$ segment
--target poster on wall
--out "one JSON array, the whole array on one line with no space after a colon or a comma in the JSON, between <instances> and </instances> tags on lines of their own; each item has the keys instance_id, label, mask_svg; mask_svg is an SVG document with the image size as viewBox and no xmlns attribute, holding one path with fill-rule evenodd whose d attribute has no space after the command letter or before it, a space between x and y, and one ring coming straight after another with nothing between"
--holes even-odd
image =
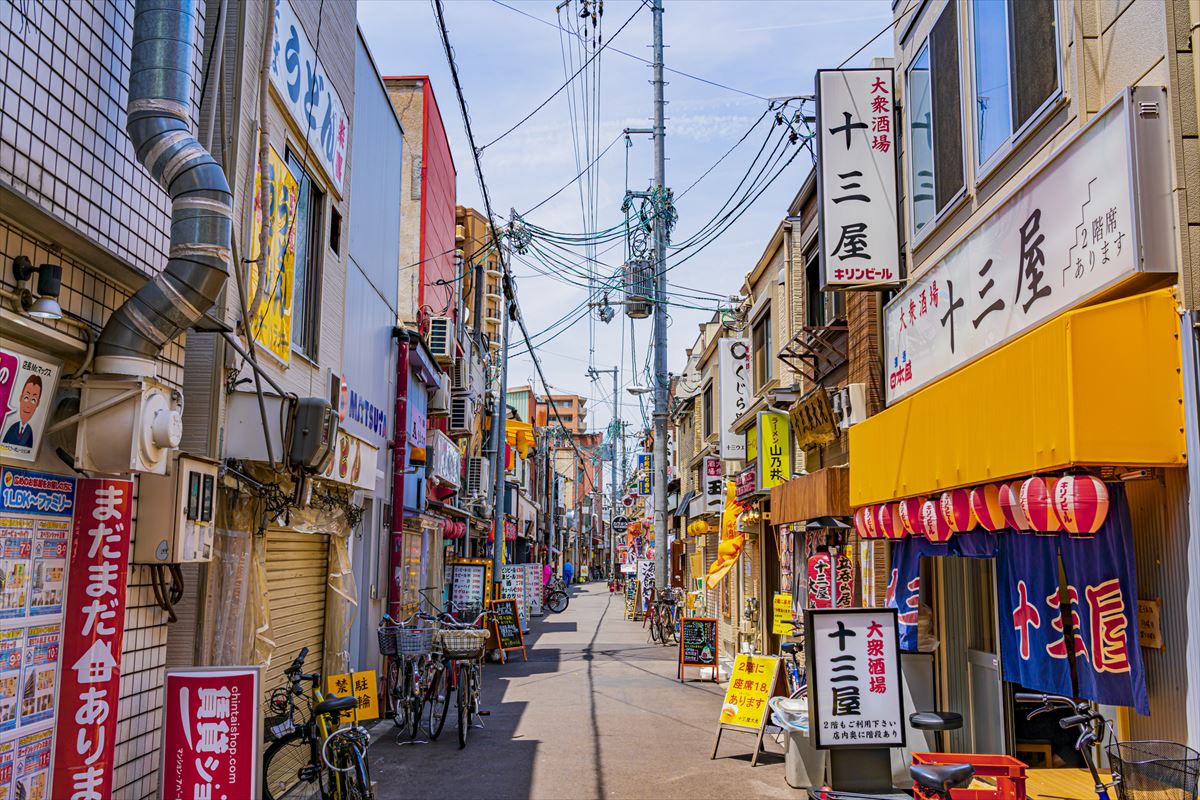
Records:
<instances>
[{"instance_id":1,"label":"poster on wall","mask_svg":"<svg viewBox=\"0 0 1200 800\"><path fill-rule=\"evenodd\" d=\"M16 739L13 767L13 797L25 800L49 800L54 797L71 797L70 793L64 795L50 794L50 762L53 733L52 729L47 729L23 735Z\"/></svg>"},{"instance_id":2,"label":"poster on wall","mask_svg":"<svg viewBox=\"0 0 1200 800\"><path fill-rule=\"evenodd\" d=\"M61 687L57 697L54 797L70 797L81 784L91 786L99 797L111 795L117 715L116 700L120 693L120 664L125 623L126 597L132 527L133 482L128 480L80 478L76 485L77 512L74 516L61 654ZM35 635L32 629L27 637L26 654Z\"/></svg>"},{"instance_id":3,"label":"poster on wall","mask_svg":"<svg viewBox=\"0 0 1200 800\"><path fill-rule=\"evenodd\" d=\"M39 520L33 542L29 602L29 617L57 616L61 614L64 600L66 564L71 524L65 520Z\"/></svg>"},{"instance_id":4,"label":"poster on wall","mask_svg":"<svg viewBox=\"0 0 1200 800\"><path fill-rule=\"evenodd\" d=\"M29 462L36 461L46 423L50 413L61 367L61 362L35 352L14 346L7 342L0 349L0 456L15 460Z\"/></svg>"},{"instance_id":5,"label":"poster on wall","mask_svg":"<svg viewBox=\"0 0 1200 800\"><path fill-rule=\"evenodd\" d=\"M164 796L181 798L254 797L260 785L259 770L262 737L259 733L260 707L259 667L217 667L169 670L166 677L162 756L163 784L171 789Z\"/></svg>"},{"instance_id":6,"label":"poster on wall","mask_svg":"<svg viewBox=\"0 0 1200 800\"><path fill-rule=\"evenodd\" d=\"M269 147L265 195L271 227L265 271L259 269L259 248L261 232L263 175L256 162L254 206L246 287L251 319L251 332L255 341L285 367L290 361L292 329L294 266L296 235L294 226L299 195L299 183L273 146ZM265 273L260 291L259 282L261 273Z\"/></svg>"},{"instance_id":7,"label":"poster on wall","mask_svg":"<svg viewBox=\"0 0 1200 800\"><path fill-rule=\"evenodd\" d=\"M33 537L36 529L35 520L7 519L0 521L0 602L0 620L25 619L27 611Z\"/></svg>"},{"instance_id":8,"label":"poster on wall","mask_svg":"<svg viewBox=\"0 0 1200 800\"><path fill-rule=\"evenodd\" d=\"M56 678L61 645L61 629L58 624L29 627L24 633L25 646L21 674L20 705L19 723L22 727L54 718L56 702Z\"/></svg>"},{"instance_id":9,"label":"poster on wall","mask_svg":"<svg viewBox=\"0 0 1200 800\"><path fill-rule=\"evenodd\" d=\"M6 735L17 728L21 682L21 676L24 653L25 631L21 629L0 631L0 735Z\"/></svg>"},{"instance_id":10,"label":"poster on wall","mask_svg":"<svg viewBox=\"0 0 1200 800\"><path fill-rule=\"evenodd\" d=\"M12 800L16 797L13 785L14 770L15 762L16 742L12 740L0 741L0 800Z\"/></svg>"}]
</instances>

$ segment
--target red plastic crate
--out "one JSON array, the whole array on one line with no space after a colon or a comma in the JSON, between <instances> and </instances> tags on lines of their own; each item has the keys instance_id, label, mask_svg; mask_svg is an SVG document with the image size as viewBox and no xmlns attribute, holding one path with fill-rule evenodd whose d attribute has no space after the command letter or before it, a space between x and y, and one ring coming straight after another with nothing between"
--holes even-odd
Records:
<instances>
[{"instance_id":1,"label":"red plastic crate","mask_svg":"<svg viewBox=\"0 0 1200 800\"><path fill-rule=\"evenodd\" d=\"M955 789L951 791L952 800L1027 800L1026 789L1026 764L1009 755L957 753L919 752L913 753L912 764L940 765L971 764L975 769L976 777L995 779L996 789ZM924 792L914 784L914 795L919 800L938 800Z\"/></svg>"}]
</instances>

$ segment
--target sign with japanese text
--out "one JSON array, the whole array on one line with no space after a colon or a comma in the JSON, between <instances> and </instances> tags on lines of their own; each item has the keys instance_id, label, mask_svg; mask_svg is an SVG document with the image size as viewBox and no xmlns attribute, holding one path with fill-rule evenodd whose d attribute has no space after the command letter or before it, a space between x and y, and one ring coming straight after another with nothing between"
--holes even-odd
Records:
<instances>
[{"instance_id":1,"label":"sign with japanese text","mask_svg":"<svg viewBox=\"0 0 1200 800\"><path fill-rule=\"evenodd\" d=\"M747 458L745 434L733 432L733 423L749 409L751 401L750 374L750 339L729 337L720 339L717 345L718 386L719 392L718 405L720 458L730 460L741 460Z\"/></svg>"},{"instance_id":2,"label":"sign with japanese text","mask_svg":"<svg viewBox=\"0 0 1200 800\"><path fill-rule=\"evenodd\" d=\"M75 502L75 482L73 478L9 467L0 467L0 514L32 515L63 518L70 520L74 512Z\"/></svg>"},{"instance_id":3,"label":"sign with japanese text","mask_svg":"<svg viewBox=\"0 0 1200 800\"><path fill-rule=\"evenodd\" d=\"M53 797L79 796L85 789L100 797L111 797L122 644L125 624L126 591L132 529L133 482L126 480L81 478L76 481L76 512L74 516L64 619L60 648L61 676L56 705L56 740Z\"/></svg>"},{"instance_id":4,"label":"sign with japanese text","mask_svg":"<svg viewBox=\"0 0 1200 800\"><path fill-rule=\"evenodd\" d=\"M379 449L362 439L352 435L343 430L338 430L336 438L335 453L321 476L323 479L368 490L374 489L379 458Z\"/></svg>"},{"instance_id":5,"label":"sign with japanese text","mask_svg":"<svg viewBox=\"0 0 1200 800\"><path fill-rule=\"evenodd\" d=\"M791 436L789 416L784 413L762 411L757 416L758 463L756 489L760 491L767 490L786 482L791 479Z\"/></svg>"},{"instance_id":6,"label":"sign with japanese text","mask_svg":"<svg viewBox=\"0 0 1200 800\"><path fill-rule=\"evenodd\" d=\"M526 572L524 565L514 564L504 564L501 569L501 598L512 599L517 602L521 627L526 633L529 629L529 619L528 594L526 584Z\"/></svg>"},{"instance_id":7,"label":"sign with japanese text","mask_svg":"<svg viewBox=\"0 0 1200 800\"><path fill-rule=\"evenodd\" d=\"M430 432L429 453L430 478L446 487L454 489L459 488L461 482L462 462L462 456L460 451L453 441L442 431L435 430Z\"/></svg>"},{"instance_id":8,"label":"sign with japanese text","mask_svg":"<svg viewBox=\"0 0 1200 800\"><path fill-rule=\"evenodd\" d=\"M524 583L526 604L530 616L542 616L543 612L542 603L543 589L542 566L535 563L527 563L522 566L525 572Z\"/></svg>"},{"instance_id":9,"label":"sign with japanese text","mask_svg":"<svg viewBox=\"0 0 1200 800\"><path fill-rule=\"evenodd\" d=\"M247 295L251 320L250 327L254 340L284 366L290 364L294 286L295 232L294 228L299 190L296 178L273 147L269 147L265 193L267 216L272 220L265 269L259 269L264 262L259 255L259 244L263 218L259 192L263 189L263 175L256 159L254 209L250 242L251 259L247 266ZM260 289L259 284L260 274L265 274L265 279Z\"/></svg>"},{"instance_id":10,"label":"sign with japanese text","mask_svg":"<svg viewBox=\"0 0 1200 800\"><path fill-rule=\"evenodd\" d=\"M796 438L797 447L804 448L831 443L837 439L839 432L828 390L823 387L817 387L806 396L792 405L789 410L789 416Z\"/></svg>"},{"instance_id":11,"label":"sign with japanese text","mask_svg":"<svg viewBox=\"0 0 1200 800\"><path fill-rule=\"evenodd\" d=\"M37 460L43 433L51 409L62 362L6 342L0 349L0 455L14 460L30 462Z\"/></svg>"},{"instance_id":12,"label":"sign with japanese text","mask_svg":"<svg viewBox=\"0 0 1200 800\"><path fill-rule=\"evenodd\" d=\"M491 561L487 559L460 559L452 562L450 596L452 613L456 614L460 621L473 621L484 608L490 597L490 582Z\"/></svg>"},{"instance_id":13,"label":"sign with japanese text","mask_svg":"<svg viewBox=\"0 0 1200 800\"><path fill-rule=\"evenodd\" d=\"M752 464L736 474L735 481L735 499L741 500L753 494L757 489L757 476L758 468L756 464Z\"/></svg>"},{"instance_id":14,"label":"sign with japanese text","mask_svg":"<svg viewBox=\"0 0 1200 800\"><path fill-rule=\"evenodd\" d=\"M763 725L769 712L768 701L773 695L778 679L779 658L774 656L754 655L739 653L735 660L721 708L720 721L722 725L758 731Z\"/></svg>"},{"instance_id":15,"label":"sign with japanese text","mask_svg":"<svg viewBox=\"0 0 1200 800\"><path fill-rule=\"evenodd\" d=\"M260 732L260 667L228 667L169 669L166 676L163 721L162 774L162 800L195 800L199 798L252 798L257 796L260 785L259 770L262 736Z\"/></svg>"},{"instance_id":16,"label":"sign with japanese text","mask_svg":"<svg viewBox=\"0 0 1200 800\"><path fill-rule=\"evenodd\" d=\"M327 691L340 697L355 696L358 700L356 715L359 722L380 718L380 714L378 702L377 677L373 670L368 670L334 675L327 678Z\"/></svg>"},{"instance_id":17,"label":"sign with japanese text","mask_svg":"<svg viewBox=\"0 0 1200 800\"><path fill-rule=\"evenodd\" d=\"M1165 648L1161 618L1162 598L1151 599L1139 599L1137 603L1137 611L1139 623L1139 642L1143 648L1160 649Z\"/></svg>"},{"instance_id":18,"label":"sign with japanese text","mask_svg":"<svg viewBox=\"0 0 1200 800\"><path fill-rule=\"evenodd\" d=\"M337 192L342 195L349 142L349 119L333 82L328 76L292 7L289 0L276 0L274 38L270 68L270 82L305 139L309 142Z\"/></svg>"},{"instance_id":19,"label":"sign with japanese text","mask_svg":"<svg viewBox=\"0 0 1200 800\"><path fill-rule=\"evenodd\" d=\"M1154 142L1150 135L1133 139L1131 129L1150 123L1142 119L1132 122L1127 100L1118 100L1094 119L936 263L916 278L884 308L884 339L887 402L894 402L1071 308L1078 306L1142 271L1175 270L1173 256L1164 249L1148 253L1166 220L1152 219L1139 204L1153 208L1166 189L1153 187L1156 169L1139 170L1135 181L1131 164L1144 162L1137 153Z\"/></svg>"},{"instance_id":20,"label":"sign with japanese text","mask_svg":"<svg viewBox=\"0 0 1200 800\"><path fill-rule=\"evenodd\" d=\"M773 595L772 634L787 636L792 634L793 627L789 620L795 618L792 606L792 594L788 592L778 592Z\"/></svg>"},{"instance_id":21,"label":"sign with japanese text","mask_svg":"<svg viewBox=\"0 0 1200 800\"><path fill-rule=\"evenodd\" d=\"M636 484L636 494L643 496L650 496L653 491L653 457L652 453L642 452L636 455L636 464L635 473L637 477Z\"/></svg>"},{"instance_id":22,"label":"sign with japanese text","mask_svg":"<svg viewBox=\"0 0 1200 800\"><path fill-rule=\"evenodd\" d=\"M713 667L717 662L719 649L718 634L718 622L716 618L687 617L680 619L679 664L678 677L683 680L683 669L690 666L701 667ZM718 677L714 671L714 680Z\"/></svg>"},{"instance_id":23,"label":"sign with japanese text","mask_svg":"<svg viewBox=\"0 0 1200 800\"><path fill-rule=\"evenodd\" d=\"M523 634L521 628L518 609L518 601L511 599L492 600L490 607L494 613L491 619L498 643L498 649L505 651L524 648Z\"/></svg>"},{"instance_id":24,"label":"sign with japanese text","mask_svg":"<svg viewBox=\"0 0 1200 800\"><path fill-rule=\"evenodd\" d=\"M723 506L726 493L722 459L715 456L706 456L703 462L704 475L703 498L703 507L705 512L719 512Z\"/></svg>"},{"instance_id":25,"label":"sign with japanese text","mask_svg":"<svg viewBox=\"0 0 1200 800\"><path fill-rule=\"evenodd\" d=\"M896 613L893 609L834 609L806 611L806 647L811 729L815 731L815 746L821 749L857 747L904 747L905 728Z\"/></svg>"},{"instance_id":26,"label":"sign with japanese text","mask_svg":"<svg viewBox=\"0 0 1200 800\"><path fill-rule=\"evenodd\" d=\"M897 152L892 128L894 120L893 73L891 69L841 69L817 71L818 189L820 260L823 286L830 288L876 287L897 283L901 278L897 202Z\"/></svg>"}]
</instances>

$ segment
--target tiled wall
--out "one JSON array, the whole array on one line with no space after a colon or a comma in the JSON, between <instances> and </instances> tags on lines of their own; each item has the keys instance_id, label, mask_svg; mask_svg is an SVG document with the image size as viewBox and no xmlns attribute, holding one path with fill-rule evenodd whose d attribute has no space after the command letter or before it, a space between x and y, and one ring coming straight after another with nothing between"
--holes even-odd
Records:
<instances>
[{"instance_id":1,"label":"tiled wall","mask_svg":"<svg viewBox=\"0 0 1200 800\"><path fill-rule=\"evenodd\" d=\"M57 218L121 260L148 274L164 267L169 233L169 199L138 163L124 128L134 3L124 0L30 0L0 3L0 180L45 212Z\"/></svg>"},{"instance_id":2,"label":"tiled wall","mask_svg":"<svg viewBox=\"0 0 1200 800\"><path fill-rule=\"evenodd\" d=\"M161 731L164 696L166 649L168 630L166 614L154 600L149 566L132 565L127 590L126 626L122 654L113 791L113 797L131 800L147 800L158 797Z\"/></svg>"}]
</instances>

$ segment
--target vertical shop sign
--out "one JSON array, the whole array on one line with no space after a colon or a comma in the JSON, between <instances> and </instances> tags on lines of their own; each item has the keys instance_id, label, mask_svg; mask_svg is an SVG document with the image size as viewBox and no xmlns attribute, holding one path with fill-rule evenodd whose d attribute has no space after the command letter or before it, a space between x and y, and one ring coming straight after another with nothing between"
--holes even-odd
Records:
<instances>
[{"instance_id":1,"label":"vertical shop sign","mask_svg":"<svg viewBox=\"0 0 1200 800\"><path fill-rule=\"evenodd\" d=\"M733 422L749 409L751 398L749 379L750 373L750 343L749 339L729 337L719 340L717 353L718 359L718 368L720 443L720 458L730 460L739 460L747 458L745 435L733 432Z\"/></svg>"},{"instance_id":2,"label":"vertical shop sign","mask_svg":"<svg viewBox=\"0 0 1200 800\"><path fill-rule=\"evenodd\" d=\"M312 143L314 152L339 194L343 192L349 134L349 119L336 88L326 72L288 0L276 0L274 38L270 68L270 78L273 87L307 141Z\"/></svg>"},{"instance_id":3,"label":"vertical shop sign","mask_svg":"<svg viewBox=\"0 0 1200 800\"><path fill-rule=\"evenodd\" d=\"M823 285L830 288L876 287L896 283L901 279L897 203L897 151L892 129L894 118L892 69L850 69L817 71L818 189L820 260Z\"/></svg>"},{"instance_id":4,"label":"vertical shop sign","mask_svg":"<svg viewBox=\"0 0 1200 800\"><path fill-rule=\"evenodd\" d=\"M76 482L76 500L61 657L61 685L57 705L54 797L106 797L111 796L121 651L124 629L127 578L132 528L132 482L127 480L82 478Z\"/></svg>"},{"instance_id":5,"label":"vertical shop sign","mask_svg":"<svg viewBox=\"0 0 1200 800\"><path fill-rule=\"evenodd\" d=\"M789 417L786 413L768 412L759 412L757 419L758 463L756 491L767 490L786 482L791 479L791 450Z\"/></svg>"},{"instance_id":6,"label":"vertical shop sign","mask_svg":"<svg viewBox=\"0 0 1200 800\"><path fill-rule=\"evenodd\" d=\"M637 489L637 494L644 497L650 496L653 492L653 457L652 453L642 452L637 454L636 459Z\"/></svg>"},{"instance_id":7,"label":"vertical shop sign","mask_svg":"<svg viewBox=\"0 0 1200 800\"><path fill-rule=\"evenodd\" d=\"M816 734L815 746L822 749L849 747L903 747L905 743L905 718L903 710L897 619L896 611L888 609L838 609L822 611L811 610L806 613L806 648L812 727Z\"/></svg>"},{"instance_id":8,"label":"vertical shop sign","mask_svg":"<svg viewBox=\"0 0 1200 800\"><path fill-rule=\"evenodd\" d=\"M273 147L269 147L265 188L266 214L272 220L267 259L259 259L259 243L263 217L260 199L264 185L263 175L256 162L254 211L251 235L251 258L247 272L247 298L257 297L259 277L265 275L259 304L252 308L251 332L255 341L286 367L290 361L294 285L295 232L293 224L297 217L298 181ZM265 270L258 268L265 262Z\"/></svg>"},{"instance_id":9,"label":"vertical shop sign","mask_svg":"<svg viewBox=\"0 0 1200 800\"><path fill-rule=\"evenodd\" d=\"M0 455L16 460L29 462L36 461L62 363L30 350L16 347L6 342L0 349Z\"/></svg>"},{"instance_id":10,"label":"vertical shop sign","mask_svg":"<svg viewBox=\"0 0 1200 800\"><path fill-rule=\"evenodd\" d=\"M714 456L706 456L704 460L704 508L706 512L720 512L723 506L726 493L722 459Z\"/></svg>"},{"instance_id":11,"label":"vertical shop sign","mask_svg":"<svg viewBox=\"0 0 1200 800\"><path fill-rule=\"evenodd\" d=\"M162 758L162 797L166 800L184 800L255 797L260 784L259 769L262 737L259 732L260 710L260 669L256 667L219 667L169 670L166 676Z\"/></svg>"}]
</instances>

